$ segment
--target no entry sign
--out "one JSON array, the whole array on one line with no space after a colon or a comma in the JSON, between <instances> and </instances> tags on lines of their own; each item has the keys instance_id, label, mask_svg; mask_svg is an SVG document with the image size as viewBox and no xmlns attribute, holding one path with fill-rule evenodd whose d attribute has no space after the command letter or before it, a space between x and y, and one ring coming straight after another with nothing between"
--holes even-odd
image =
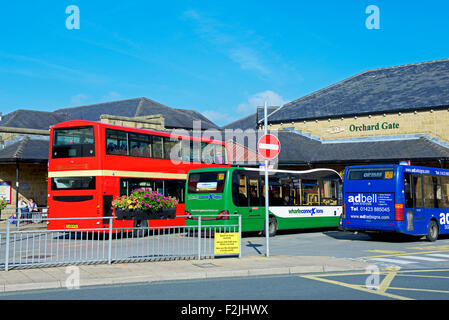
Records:
<instances>
[{"instance_id":1,"label":"no entry sign","mask_svg":"<svg viewBox=\"0 0 449 320\"><path fill-rule=\"evenodd\" d=\"M279 155L280 149L280 143L276 136L270 134L266 134L259 139L258 146L258 150L260 155L266 159L270 160L274 159Z\"/></svg>"}]
</instances>

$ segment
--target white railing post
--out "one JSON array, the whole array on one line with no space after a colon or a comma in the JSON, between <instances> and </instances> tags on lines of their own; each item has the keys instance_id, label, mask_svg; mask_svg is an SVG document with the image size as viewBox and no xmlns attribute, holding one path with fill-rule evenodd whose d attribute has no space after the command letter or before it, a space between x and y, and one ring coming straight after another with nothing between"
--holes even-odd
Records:
<instances>
[{"instance_id":1,"label":"white railing post","mask_svg":"<svg viewBox=\"0 0 449 320\"><path fill-rule=\"evenodd\" d=\"M112 235L113 223L113 219L112 215L109 219L109 231L108 248L108 264L111 264L112 262Z\"/></svg>"},{"instance_id":2,"label":"white railing post","mask_svg":"<svg viewBox=\"0 0 449 320\"><path fill-rule=\"evenodd\" d=\"M10 221L11 220L7 219L6 226L6 241L5 258L5 271L8 271L9 265L9 255L10 237Z\"/></svg>"},{"instance_id":3,"label":"white railing post","mask_svg":"<svg viewBox=\"0 0 449 320\"><path fill-rule=\"evenodd\" d=\"M198 260L201 260L201 216L199 216L198 223Z\"/></svg>"},{"instance_id":4,"label":"white railing post","mask_svg":"<svg viewBox=\"0 0 449 320\"><path fill-rule=\"evenodd\" d=\"M239 258L241 258L242 254L241 249L242 251L242 243L241 245L242 237L242 218L240 214L238 217L239 239Z\"/></svg>"}]
</instances>

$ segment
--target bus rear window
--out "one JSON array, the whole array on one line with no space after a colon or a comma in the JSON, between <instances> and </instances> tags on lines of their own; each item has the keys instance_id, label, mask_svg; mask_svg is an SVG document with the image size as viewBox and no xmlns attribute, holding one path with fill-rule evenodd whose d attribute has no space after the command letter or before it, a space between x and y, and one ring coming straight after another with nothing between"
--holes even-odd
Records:
<instances>
[{"instance_id":1,"label":"bus rear window","mask_svg":"<svg viewBox=\"0 0 449 320\"><path fill-rule=\"evenodd\" d=\"M53 135L52 158L60 158L83 157L91 157L95 156L94 129L93 127L79 127L77 128L73 128L55 129Z\"/></svg>"},{"instance_id":2,"label":"bus rear window","mask_svg":"<svg viewBox=\"0 0 449 320\"><path fill-rule=\"evenodd\" d=\"M388 167L382 168L383 167L380 167L376 168L355 168L349 169L347 180L388 180L393 179L394 173L394 171L392 167Z\"/></svg>"},{"instance_id":3,"label":"bus rear window","mask_svg":"<svg viewBox=\"0 0 449 320\"><path fill-rule=\"evenodd\" d=\"M96 180L94 176L87 177L60 177L51 179L51 190L92 190L96 189Z\"/></svg>"},{"instance_id":4,"label":"bus rear window","mask_svg":"<svg viewBox=\"0 0 449 320\"><path fill-rule=\"evenodd\" d=\"M188 193L223 193L224 187L225 182L226 172L202 172L200 173L193 173L189 175L188 186Z\"/></svg>"}]
</instances>

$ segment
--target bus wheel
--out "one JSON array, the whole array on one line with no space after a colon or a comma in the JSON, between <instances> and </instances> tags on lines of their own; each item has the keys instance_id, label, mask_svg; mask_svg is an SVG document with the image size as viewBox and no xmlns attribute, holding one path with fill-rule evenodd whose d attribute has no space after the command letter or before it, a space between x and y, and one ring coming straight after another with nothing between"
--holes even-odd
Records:
<instances>
[{"instance_id":1,"label":"bus wheel","mask_svg":"<svg viewBox=\"0 0 449 320\"><path fill-rule=\"evenodd\" d=\"M277 222L276 218L271 216L270 218L269 216L269 225L268 227L269 231L269 235L270 237L274 237L276 235L278 226L277 227ZM264 227L263 235L265 236L265 229Z\"/></svg>"},{"instance_id":2,"label":"bus wheel","mask_svg":"<svg viewBox=\"0 0 449 320\"><path fill-rule=\"evenodd\" d=\"M429 224L428 231L427 236L426 234L426 239L431 242L435 242L438 238L439 234L439 227L437 223L433 220L431 220Z\"/></svg>"}]
</instances>

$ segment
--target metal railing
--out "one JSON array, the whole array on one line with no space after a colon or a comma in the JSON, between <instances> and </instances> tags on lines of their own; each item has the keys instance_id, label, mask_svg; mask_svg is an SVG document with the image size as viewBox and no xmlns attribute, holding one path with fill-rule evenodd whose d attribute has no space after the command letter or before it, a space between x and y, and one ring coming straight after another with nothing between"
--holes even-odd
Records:
<instances>
[{"instance_id":1,"label":"metal railing","mask_svg":"<svg viewBox=\"0 0 449 320\"><path fill-rule=\"evenodd\" d=\"M241 216L234 216L232 220L216 220L217 215L200 215L193 225L167 226L152 226L152 220L149 220L149 227L120 227L115 217L75 218L50 218L42 217L40 221L29 219L21 219L20 223L13 224L10 220L6 220L6 225L0 227L0 267L6 271L12 268L55 266L59 265L80 264L134 262L186 259L195 259L214 258L225 254L216 254L214 238L219 233L232 233L238 237L238 253L230 255L241 257ZM48 230L47 225L56 223L63 224L65 221L71 224L75 221L82 226L83 220L103 221L109 226L101 228L67 229L66 227L55 230ZM176 216L188 218L191 216Z\"/></svg>"}]
</instances>

